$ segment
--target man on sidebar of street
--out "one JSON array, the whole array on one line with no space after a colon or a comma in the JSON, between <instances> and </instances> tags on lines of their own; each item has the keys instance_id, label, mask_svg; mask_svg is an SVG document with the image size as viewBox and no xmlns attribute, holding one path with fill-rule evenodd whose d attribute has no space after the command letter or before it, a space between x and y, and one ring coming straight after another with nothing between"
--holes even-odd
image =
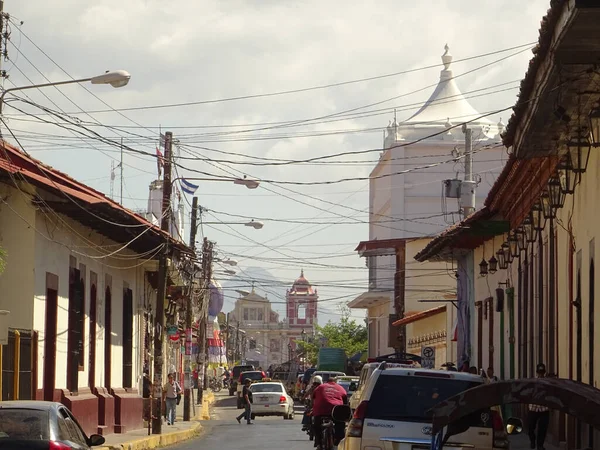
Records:
<instances>
[{"instance_id":1,"label":"man on sidebar of street","mask_svg":"<svg viewBox=\"0 0 600 450\"><path fill-rule=\"evenodd\" d=\"M327 383L322 384L315 389L313 393L313 409L315 440L315 447L319 447L321 441L322 431L322 420L331 418L332 412L335 406L348 404L347 394L344 388L337 383L335 378L330 378ZM345 427L345 423L334 421L334 444L337 445L344 436Z\"/></svg>"}]
</instances>

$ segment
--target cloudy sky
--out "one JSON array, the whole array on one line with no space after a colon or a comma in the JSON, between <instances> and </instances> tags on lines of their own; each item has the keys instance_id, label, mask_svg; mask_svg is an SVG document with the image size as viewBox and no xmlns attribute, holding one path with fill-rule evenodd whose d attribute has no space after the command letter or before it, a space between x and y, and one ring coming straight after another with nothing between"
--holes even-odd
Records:
<instances>
[{"instance_id":1,"label":"cloudy sky","mask_svg":"<svg viewBox=\"0 0 600 450\"><path fill-rule=\"evenodd\" d=\"M78 0L6 0L5 9L11 16L8 58L1 66L10 76L4 88L97 75L107 70L124 69L133 74L129 85L118 90L107 86L77 85L20 93L19 97L67 115L62 119L19 100L11 100L3 110L9 126L21 143L32 155L109 194L111 163L118 164L121 155L118 146L79 134L70 121L130 148L124 155L123 204L134 209L146 209L149 182L156 178L155 149L160 131L171 130L179 141L179 176L201 176L194 170L220 176L243 175L270 180L309 183L368 176L378 153L333 159L327 164L274 164L283 160L291 161L335 153L381 148L383 130L397 108L400 121L413 113L433 89L417 91L438 81L440 66L405 74L379 77L438 64L446 42L456 61L537 41L539 23L549 4L548 0L485 2L471 0L367 1L177 0L97 0L93 2ZM217 242L219 255L239 260L237 287L247 286L252 274L267 270L282 283L266 281L256 274L256 290L272 299L297 277L303 267L308 280L319 286L321 322L338 317L337 305L350 300L365 288L367 275L364 263L353 251L358 242L367 239L367 181L349 181L344 183L305 185L264 183L254 192L229 183L200 182L198 193L206 222L235 222L255 218L266 223L261 231L237 225L204 224L200 233ZM498 63L490 63L519 51L515 50L452 64L455 75L490 64L457 80L463 92L485 89L469 101L484 113L513 105L531 53L527 50ZM121 191L118 171L113 190L118 201ZM352 83L343 83L366 78L374 79Z\"/></svg>"}]
</instances>

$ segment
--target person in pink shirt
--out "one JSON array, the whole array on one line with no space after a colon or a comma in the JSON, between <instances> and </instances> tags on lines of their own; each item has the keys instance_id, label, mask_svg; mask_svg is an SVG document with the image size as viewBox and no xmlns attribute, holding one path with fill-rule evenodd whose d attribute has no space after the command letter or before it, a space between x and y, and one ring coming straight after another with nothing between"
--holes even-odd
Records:
<instances>
[{"instance_id":1,"label":"person in pink shirt","mask_svg":"<svg viewBox=\"0 0 600 450\"><path fill-rule=\"evenodd\" d=\"M330 419L335 406L348 404L347 394L344 388L338 384L334 378L330 378L327 382L317 387L312 394L313 398L313 410L312 414L314 419L315 439L315 447L319 448L322 434L322 423L323 419ZM344 437L345 425L343 422L335 422L335 435L334 440L335 446Z\"/></svg>"}]
</instances>

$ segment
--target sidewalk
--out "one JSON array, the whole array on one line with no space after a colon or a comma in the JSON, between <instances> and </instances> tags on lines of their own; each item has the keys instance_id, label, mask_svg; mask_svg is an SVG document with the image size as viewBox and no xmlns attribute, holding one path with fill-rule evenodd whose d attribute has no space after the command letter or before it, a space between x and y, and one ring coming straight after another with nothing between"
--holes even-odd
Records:
<instances>
[{"instance_id":1,"label":"sidewalk","mask_svg":"<svg viewBox=\"0 0 600 450\"><path fill-rule=\"evenodd\" d=\"M191 421L187 422L183 422L183 399L177 407L177 418L174 425L168 426L163 420L162 430L162 434L158 435L148 434L148 428L135 430L122 434L113 434L106 436L106 441L104 445L96 448L99 450L144 450L153 449L175 444L181 442L200 436L204 432L201 421L210 419L210 408L215 400L213 392L205 393L202 405L193 405L191 413Z\"/></svg>"}]
</instances>

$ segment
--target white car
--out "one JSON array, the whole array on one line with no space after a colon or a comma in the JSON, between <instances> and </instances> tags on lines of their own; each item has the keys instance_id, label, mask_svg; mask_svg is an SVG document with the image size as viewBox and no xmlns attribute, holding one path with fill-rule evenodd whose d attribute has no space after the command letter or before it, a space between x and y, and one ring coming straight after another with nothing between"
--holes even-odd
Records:
<instances>
[{"instance_id":1,"label":"white car","mask_svg":"<svg viewBox=\"0 0 600 450\"><path fill-rule=\"evenodd\" d=\"M410 450L416 448L430 448L432 424L428 410L440 402L461 392L484 383L481 376L464 373L416 368L394 367L386 367L386 363L382 363L380 367L373 372L365 385L359 403L347 427L345 438L339 443L338 450ZM449 447L463 446L480 450L509 449L509 444L499 408L477 412L469 419L470 428L466 431L451 437L448 443Z\"/></svg>"},{"instance_id":2,"label":"white car","mask_svg":"<svg viewBox=\"0 0 600 450\"><path fill-rule=\"evenodd\" d=\"M290 420L294 418L294 401L287 393L283 384L279 382L256 382L249 387L253 395L252 412L252 417L267 416L281 416L286 420Z\"/></svg>"}]
</instances>

